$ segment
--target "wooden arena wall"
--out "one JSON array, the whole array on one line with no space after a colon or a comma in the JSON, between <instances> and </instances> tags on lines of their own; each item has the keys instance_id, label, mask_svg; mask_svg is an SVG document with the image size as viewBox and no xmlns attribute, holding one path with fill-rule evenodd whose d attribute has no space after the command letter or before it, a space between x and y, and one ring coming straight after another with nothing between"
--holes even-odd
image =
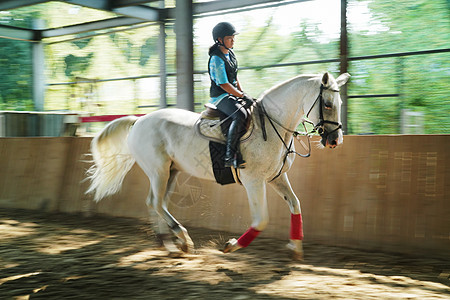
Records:
<instances>
[{"instance_id":1,"label":"wooden arena wall","mask_svg":"<svg viewBox=\"0 0 450 300\"><path fill-rule=\"evenodd\" d=\"M292 186L301 201L305 236L305 241L404 253L438 255L449 256L450 242L450 135L417 135L411 136L346 136L343 145L333 150L313 148L311 158L297 158L289 174ZM119 194L97 203L84 193L89 183L83 181L90 157L85 155L89 150L90 138L63 137L59 138L0 138L0 208L20 208L58 212L91 214L100 213L115 216L147 218L145 200L149 186L148 181L139 167L135 166L127 176L122 190ZM238 233L243 233L251 223L245 191L241 185L222 186L181 174L170 206L174 216L186 226L202 227ZM270 224L262 236L288 239L290 215L287 205L268 186L268 197L270 213Z\"/></svg>"}]
</instances>

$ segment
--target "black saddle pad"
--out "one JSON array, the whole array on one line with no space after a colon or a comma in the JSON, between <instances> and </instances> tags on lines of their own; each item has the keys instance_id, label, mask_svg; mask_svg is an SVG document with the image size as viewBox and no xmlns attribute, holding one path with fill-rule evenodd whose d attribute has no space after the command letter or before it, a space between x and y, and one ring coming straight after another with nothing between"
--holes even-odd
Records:
<instances>
[{"instance_id":1,"label":"black saddle pad","mask_svg":"<svg viewBox=\"0 0 450 300\"><path fill-rule=\"evenodd\" d=\"M211 141L210 140L209 145L210 153L214 175L217 182L223 185L234 183L236 183L232 171L230 167L225 167L224 163L224 159L226 152L226 145Z\"/></svg>"}]
</instances>

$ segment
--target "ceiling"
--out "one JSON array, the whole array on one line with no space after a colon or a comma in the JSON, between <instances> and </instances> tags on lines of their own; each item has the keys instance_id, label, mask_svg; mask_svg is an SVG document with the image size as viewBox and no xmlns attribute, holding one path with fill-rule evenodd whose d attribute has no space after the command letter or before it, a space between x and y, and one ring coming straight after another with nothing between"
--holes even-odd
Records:
<instances>
[{"instance_id":1,"label":"ceiling","mask_svg":"<svg viewBox=\"0 0 450 300\"><path fill-rule=\"evenodd\" d=\"M66 24L56 27L47 28L43 26L36 25L34 29L9 25L8 22L0 22L0 38L4 38L34 42L38 42L43 40L77 34L95 32L108 29L123 28L133 28L133 26L140 26L151 23L164 22L170 22L174 20L175 12L175 7L166 6L161 8L162 1L156 0L68 0L64 1L34 0L0 0L0 13L10 11L17 12L20 16L20 10L24 7L42 9L44 4L52 2L57 5L66 6L69 8L76 9L81 7L104 12L105 17L102 19L83 18L83 22L75 24ZM208 16L228 12L233 12L284 5L290 3L308 1L307 0L199 0L194 1L192 9L194 17ZM172 3L176 3L175 0L171 0Z\"/></svg>"}]
</instances>

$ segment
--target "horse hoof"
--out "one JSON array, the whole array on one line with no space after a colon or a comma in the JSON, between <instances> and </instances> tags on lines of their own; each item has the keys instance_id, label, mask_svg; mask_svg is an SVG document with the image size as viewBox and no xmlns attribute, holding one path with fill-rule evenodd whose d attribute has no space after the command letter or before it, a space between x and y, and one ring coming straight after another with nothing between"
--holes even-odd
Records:
<instances>
[{"instance_id":1,"label":"horse hoof","mask_svg":"<svg viewBox=\"0 0 450 300\"><path fill-rule=\"evenodd\" d=\"M174 232L176 237L176 241L175 242L178 249L186 253L192 253L194 249L194 244L187 231L184 227L180 226L179 225L179 230L178 232Z\"/></svg>"},{"instance_id":2,"label":"horse hoof","mask_svg":"<svg viewBox=\"0 0 450 300\"><path fill-rule=\"evenodd\" d=\"M185 253L193 253L194 249L194 244L190 237L189 238L188 236L186 241L179 239L176 241L176 245L178 249Z\"/></svg>"},{"instance_id":3,"label":"horse hoof","mask_svg":"<svg viewBox=\"0 0 450 300\"><path fill-rule=\"evenodd\" d=\"M229 253L233 252L238 249L237 248L236 245L237 245L237 241L235 238L231 239L225 244L223 251L223 253Z\"/></svg>"},{"instance_id":4,"label":"horse hoof","mask_svg":"<svg viewBox=\"0 0 450 300\"><path fill-rule=\"evenodd\" d=\"M183 256L185 254L181 251L177 250L173 251L168 251L168 257L173 258L179 258Z\"/></svg>"},{"instance_id":5,"label":"horse hoof","mask_svg":"<svg viewBox=\"0 0 450 300\"><path fill-rule=\"evenodd\" d=\"M222 251L224 252L222 253L230 253L232 248L232 245L228 242L227 242L224 247Z\"/></svg>"},{"instance_id":6,"label":"horse hoof","mask_svg":"<svg viewBox=\"0 0 450 300\"><path fill-rule=\"evenodd\" d=\"M179 245L178 246L178 247L182 252L187 253L193 253L194 246L192 242L192 244L183 243Z\"/></svg>"},{"instance_id":7,"label":"horse hoof","mask_svg":"<svg viewBox=\"0 0 450 300\"><path fill-rule=\"evenodd\" d=\"M172 240L168 239L164 239L163 241L162 239L162 247L159 248L164 249L168 252L168 256L173 258L182 256L183 252L182 253Z\"/></svg>"},{"instance_id":8,"label":"horse hoof","mask_svg":"<svg viewBox=\"0 0 450 300\"><path fill-rule=\"evenodd\" d=\"M301 242L297 241L296 242L292 241L290 241L286 246L291 252L291 258L296 261L303 261L304 259L304 257L302 249ZM300 249L301 251L298 250Z\"/></svg>"},{"instance_id":9,"label":"horse hoof","mask_svg":"<svg viewBox=\"0 0 450 300\"><path fill-rule=\"evenodd\" d=\"M163 249L167 247L165 245L169 243L173 243L169 234L158 234L157 233L155 242L156 242L158 248Z\"/></svg>"},{"instance_id":10,"label":"horse hoof","mask_svg":"<svg viewBox=\"0 0 450 300\"><path fill-rule=\"evenodd\" d=\"M294 261L302 261L300 262L304 261L304 257L303 252L292 252L291 256Z\"/></svg>"}]
</instances>

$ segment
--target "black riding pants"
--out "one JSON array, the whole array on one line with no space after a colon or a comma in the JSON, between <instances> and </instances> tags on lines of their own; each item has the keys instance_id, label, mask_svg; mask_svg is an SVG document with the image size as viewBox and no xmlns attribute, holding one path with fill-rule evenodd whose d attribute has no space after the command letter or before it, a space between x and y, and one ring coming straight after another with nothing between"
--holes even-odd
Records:
<instances>
[{"instance_id":1,"label":"black riding pants","mask_svg":"<svg viewBox=\"0 0 450 300\"><path fill-rule=\"evenodd\" d=\"M244 126L246 118L247 118L247 112L242 106L236 99L236 98L228 96L224 98L216 105L218 110L228 116L233 120L231 121L236 121L239 127L240 127Z\"/></svg>"},{"instance_id":2,"label":"black riding pants","mask_svg":"<svg viewBox=\"0 0 450 300\"><path fill-rule=\"evenodd\" d=\"M239 145L240 138L245 132L245 121L247 116L247 112L237 100L233 97L227 97L222 99L217 106L218 110L230 117L232 121L228 130L227 138L227 142L226 159L232 159L236 154L240 156Z\"/></svg>"}]
</instances>

